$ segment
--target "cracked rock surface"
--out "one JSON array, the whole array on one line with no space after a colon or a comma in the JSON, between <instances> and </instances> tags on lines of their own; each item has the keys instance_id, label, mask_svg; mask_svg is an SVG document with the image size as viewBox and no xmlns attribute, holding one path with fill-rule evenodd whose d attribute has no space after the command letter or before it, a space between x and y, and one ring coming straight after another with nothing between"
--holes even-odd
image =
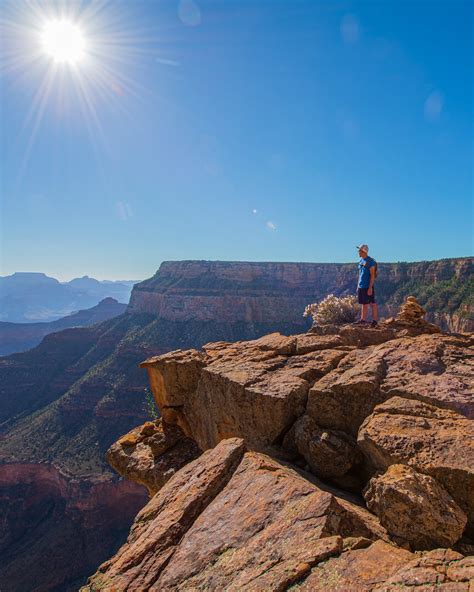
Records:
<instances>
[{"instance_id":1,"label":"cracked rock surface","mask_svg":"<svg viewBox=\"0 0 474 592\"><path fill-rule=\"evenodd\" d=\"M473 585L474 465L473 335L467 334L446 335L418 318L412 325L405 317L402 324L393 319L378 329L353 326L293 336L271 334L255 341L207 344L203 349L172 352L143 361L162 419L131 431L109 450L109 460L122 474L147 486L152 497L137 517L125 545L91 577L84 591L198 591L356 591L473 592Z\"/></svg>"}]
</instances>

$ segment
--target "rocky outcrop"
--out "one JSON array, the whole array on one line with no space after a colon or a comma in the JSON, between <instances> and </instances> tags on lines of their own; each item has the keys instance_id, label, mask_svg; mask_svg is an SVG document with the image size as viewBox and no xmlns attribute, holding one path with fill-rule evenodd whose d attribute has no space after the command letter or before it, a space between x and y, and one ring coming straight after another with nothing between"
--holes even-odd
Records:
<instances>
[{"instance_id":1,"label":"rocky outcrop","mask_svg":"<svg viewBox=\"0 0 474 592\"><path fill-rule=\"evenodd\" d=\"M121 475L146 487L151 497L183 466L198 457L201 452L193 440L187 438L178 426L166 423L159 419L153 422L148 422L120 438L107 452L107 459L110 465Z\"/></svg>"},{"instance_id":2,"label":"rocky outcrop","mask_svg":"<svg viewBox=\"0 0 474 592\"><path fill-rule=\"evenodd\" d=\"M140 364L148 370L153 392L164 419L178 424L188 436L193 438L202 450L213 447L222 439L232 436L242 437L253 449L264 450L282 438L295 421L304 411L310 384L336 366L347 352L339 349L318 350L298 355L296 338L273 334L252 342L222 343L208 344L203 351L178 352L152 358Z\"/></svg>"},{"instance_id":3,"label":"rocky outcrop","mask_svg":"<svg viewBox=\"0 0 474 592\"><path fill-rule=\"evenodd\" d=\"M474 400L471 393L472 377L472 338L468 336L434 335L420 335L417 339L407 338L396 339L372 348L350 352L335 370L314 384L308 395L308 413L316 419L320 425L326 428L343 430L356 435L361 424L377 405L394 396L421 400L439 407L451 409L470 418L474 418Z\"/></svg>"},{"instance_id":4,"label":"rocky outcrop","mask_svg":"<svg viewBox=\"0 0 474 592\"><path fill-rule=\"evenodd\" d=\"M406 464L420 472L431 476L445 489L468 516L468 524L471 531L474 523L474 422L455 412L415 400L395 397L375 408L374 413L364 421L359 432L358 439L359 446L373 466L383 471L393 464Z\"/></svg>"},{"instance_id":5,"label":"rocky outcrop","mask_svg":"<svg viewBox=\"0 0 474 592\"><path fill-rule=\"evenodd\" d=\"M147 369L154 397L162 412L162 422L137 428L113 446L109 455L129 456L131 478L139 452L156 431L161 454L148 454L144 472L135 477L145 483L149 478L157 492L137 517L126 544L89 579L85 590L163 590L256 591L297 589L334 591L411 589L414 585L446 590L468 590L472 561L449 547L471 553L473 440L471 353L474 339L469 335L442 335L420 318L401 318L386 322L378 330L355 326L291 336L274 334L249 342L206 344L202 350L177 351L147 359L141 366ZM151 462L158 466L168 452L166 432L170 423L178 430L169 442L194 441L204 453L174 473L165 483L154 480Z\"/></svg>"},{"instance_id":6,"label":"rocky outcrop","mask_svg":"<svg viewBox=\"0 0 474 592\"><path fill-rule=\"evenodd\" d=\"M467 517L443 487L434 478L419 473L407 465L391 465L384 474L371 479L364 494L368 509L377 515L389 532L397 537L399 541L410 543L415 549L430 549L438 547L449 547L455 544L461 537L467 522Z\"/></svg>"},{"instance_id":7,"label":"rocky outcrop","mask_svg":"<svg viewBox=\"0 0 474 592\"><path fill-rule=\"evenodd\" d=\"M175 475L138 515L127 542L113 559L101 566L84 590L112 589L117 590L270 590L285 589L308 574L313 566L343 551L345 538L362 537L369 546L373 540L388 539L385 531L367 511L318 487L292 470L262 454L244 451L243 441L238 439L224 440Z\"/></svg>"}]
</instances>

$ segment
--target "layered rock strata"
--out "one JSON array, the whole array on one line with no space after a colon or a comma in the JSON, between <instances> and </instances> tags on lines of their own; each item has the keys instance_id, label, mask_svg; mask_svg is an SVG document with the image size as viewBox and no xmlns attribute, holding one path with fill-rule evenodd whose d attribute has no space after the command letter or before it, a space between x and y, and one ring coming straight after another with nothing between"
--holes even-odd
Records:
<instances>
[{"instance_id":1,"label":"layered rock strata","mask_svg":"<svg viewBox=\"0 0 474 592\"><path fill-rule=\"evenodd\" d=\"M12 463L2 466L0 473L0 558L0 588L3 592L66 590L77 590L84 580L84 571L92 572L96 567L99 558L103 560L116 551L126 536L133 518L146 501L143 488L130 481L118 481L107 475L86 480L71 479L53 466L45 464Z\"/></svg>"},{"instance_id":2,"label":"layered rock strata","mask_svg":"<svg viewBox=\"0 0 474 592\"><path fill-rule=\"evenodd\" d=\"M343 264L221 261L191 261L164 261L153 277L134 286L128 309L129 313L150 313L170 322L224 323L234 325L251 323L266 328L267 333L286 323L289 331L307 330L302 314L307 304L321 300L329 294L341 295L354 294L356 275L354 263ZM435 307L427 300L427 309L431 319L443 323L443 328L469 330L474 330L473 304L465 303L464 291L457 300L463 304L455 308L447 295L472 281L473 258L410 263L380 263L377 284L377 292L383 314L390 315L392 309L397 308L407 291L406 285L416 294L426 295L433 284L439 285Z\"/></svg>"}]
</instances>

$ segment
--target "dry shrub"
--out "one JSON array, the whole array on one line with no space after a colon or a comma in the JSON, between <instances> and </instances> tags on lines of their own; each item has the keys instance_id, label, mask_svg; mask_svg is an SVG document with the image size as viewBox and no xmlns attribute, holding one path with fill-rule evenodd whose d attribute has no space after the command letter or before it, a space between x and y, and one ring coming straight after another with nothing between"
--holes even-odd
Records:
<instances>
[{"instance_id":1,"label":"dry shrub","mask_svg":"<svg viewBox=\"0 0 474 592\"><path fill-rule=\"evenodd\" d=\"M321 302L307 305L303 316L312 316L314 324L319 325L326 325L331 324L340 325L353 322L356 320L358 313L357 300L355 296L336 297L335 295L331 294L324 298Z\"/></svg>"}]
</instances>

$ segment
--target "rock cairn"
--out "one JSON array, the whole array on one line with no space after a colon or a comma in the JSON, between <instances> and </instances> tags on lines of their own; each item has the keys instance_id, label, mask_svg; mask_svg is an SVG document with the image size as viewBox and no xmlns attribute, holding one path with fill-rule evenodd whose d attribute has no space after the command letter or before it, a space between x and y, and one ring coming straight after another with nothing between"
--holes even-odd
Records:
<instances>
[{"instance_id":1,"label":"rock cairn","mask_svg":"<svg viewBox=\"0 0 474 592\"><path fill-rule=\"evenodd\" d=\"M395 331L397 337L410 336L415 336L424 333L440 333L440 328L436 325L428 322L424 317L426 312L414 296L408 296L405 301L401 306L399 312L395 318L391 317L382 322L381 326Z\"/></svg>"},{"instance_id":2,"label":"rock cairn","mask_svg":"<svg viewBox=\"0 0 474 592\"><path fill-rule=\"evenodd\" d=\"M396 318L397 321L405 323L414 324L422 324L426 323L424 317L426 312L417 301L416 297L412 296L408 296L405 301L400 308L400 310Z\"/></svg>"}]
</instances>

